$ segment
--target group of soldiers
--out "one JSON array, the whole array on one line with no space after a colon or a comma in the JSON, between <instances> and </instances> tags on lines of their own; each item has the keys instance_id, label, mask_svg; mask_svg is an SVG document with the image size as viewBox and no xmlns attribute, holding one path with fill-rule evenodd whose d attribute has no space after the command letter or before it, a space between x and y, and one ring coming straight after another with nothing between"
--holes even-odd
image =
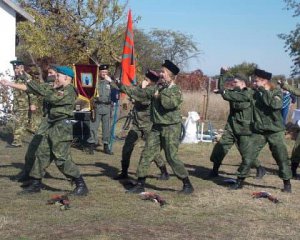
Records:
<instances>
[{"instance_id":1,"label":"group of soldiers","mask_svg":"<svg viewBox=\"0 0 300 240\"><path fill-rule=\"evenodd\" d=\"M178 157L178 147L180 142L181 126L181 117L180 106L183 100L181 91L175 82L180 69L171 61L165 60L159 73L149 69L145 75L145 79L137 86L130 87L114 81L108 75L108 65L99 65L99 82L97 87L98 95L94 100L95 110L95 120L90 122L90 135L87 141L87 153L93 154L98 145L98 128L102 121L102 138L104 154L112 154L109 144L111 135L111 89L113 88L128 95L133 100L134 110L133 124L127 136L122 150L121 173L114 179L119 180L128 178L128 170L132 152L137 141L142 138L146 143L140 157L137 172L137 184L126 192L131 193L140 193L145 191L145 184L150 164L153 160L161 171L160 180L169 180L169 174L166 167L166 161L171 167L176 177L182 181L183 187L180 193L191 194L194 190L183 162ZM255 167L257 171L257 178L262 178L266 172L258 160L259 152L267 143L279 168L279 176L283 181L283 192L292 192L290 179L297 176L296 171L298 167L300 158L300 137L298 136L292 155L292 163L290 167L287 149L284 136L285 128L281 114L282 102L282 92L271 82L272 74L260 69L255 69L253 82L250 88L247 76L239 73L233 75L225 68L221 68L219 83L215 93L221 94L224 100L229 102L230 109L224 133L219 141L215 144L210 160L214 163L208 178L218 177L218 172L224 158L231 147L235 144L241 155L241 163L237 171L237 181L230 189L241 189L251 167ZM43 99L43 113L38 129L29 145L25 158L25 167L17 179L24 184L22 193L35 193L41 191L43 178L47 167L54 161L59 170L68 178L75 182L76 186L72 193L79 196L88 195L88 188L71 156L72 126L71 122L73 114L77 93L72 83L75 74L71 68L64 66L55 66L49 67L47 81L40 83L33 81L29 75L24 71L24 64L19 61L12 61L16 78L14 82L1 79L0 84L14 89L14 107L13 111L17 119L14 130L14 139L10 147L22 147L21 135L19 129L24 126L24 118L29 125L31 119L30 114L37 110L33 100L37 96ZM279 85L284 89L296 95L300 96L300 91L279 80ZM165 155L165 161L161 154L162 149ZM18 128L18 121L23 124ZM225 88L225 82L230 86Z\"/></svg>"},{"instance_id":2,"label":"group of soldiers","mask_svg":"<svg viewBox=\"0 0 300 240\"><path fill-rule=\"evenodd\" d=\"M299 143L300 139L296 141L292 156L292 163L290 168L287 147L285 141L285 127L281 111L283 103L282 91L276 85L271 82L272 74L260 69L255 69L254 74L254 80L251 87L248 87L248 78L242 74L230 75L225 68L221 68L219 87L215 92L222 95L223 99L229 102L230 109L225 131L220 140L214 147L210 160L213 162L213 168L208 177L213 178L218 176L218 171L225 156L234 143L236 145L241 155L242 161L237 171L237 180L231 189L242 189L245 178L247 177L251 167L255 167L257 170L256 178L262 178L266 172L258 160L258 156L261 150L268 143L271 153L279 168L279 176L283 181L283 191L288 193L292 192L290 180L293 177L297 177L296 170L299 164L299 159L296 154L300 154ZM286 83L279 81L280 87L294 94L299 96L299 91ZM231 87L227 89L224 88L224 82L225 78L229 82Z\"/></svg>"}]
</instances>

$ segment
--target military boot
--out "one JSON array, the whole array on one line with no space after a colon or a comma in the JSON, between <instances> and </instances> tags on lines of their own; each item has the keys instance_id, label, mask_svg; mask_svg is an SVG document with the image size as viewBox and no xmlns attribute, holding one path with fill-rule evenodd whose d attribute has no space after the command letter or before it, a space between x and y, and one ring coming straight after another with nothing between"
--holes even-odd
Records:
<instances>
[{"instance_id":1,"label":"military boot","mask_svg":"<svg viewBox=\"0 0 300 240\"><path fill-rule=\"evenodd\" d=\"M109 148L109 145L108 144L104 144L104 149L103 150L105 154L113 155L113 154Z\"/></svg>"},{"instance_id":2,"label":"military boot","mask_svg":"<svg viewBox=\"0 0 300 240\"><path fill-rule=\"evenodd\" d=\"M190 194L194 192L194 189L188 177L187 177L183 179L182 178L183 186L183 187L181 191L179 191L179 194Z\"/></svg>"},{"instance_id":3,"label":"military boot","mask_svg":"<svg viewBox=\"0 0 300 240\"><path fill-rule=\"evenodd\" d=\"M231 190L236 190L244 188L243 187L244 179L246 178L240 178L238 177L235 184L230 187Z\"/></svg>"},{"instance_id":4,"label":"military boot","mask_svg":"<svg viewBox=\"0 0 300 240\"><path fill-rule=\"evenodd\" d=\"M20 192L17 194L30 194L39 193L41 190L42 186L41 179L32 179L30 183L31 184L26 187Z\"/></svg>"},{"instance_id":5,"label":"military boot","mask_svg":"<svg viewBox=\"0 0 300 240\"><path fill-rule=\"evenodd\" d=\"M71 179L75 182L76 187L71 193L72 195L79 196L85 196L87 195L89 191L82 176L79 176L81 177Z\"/></svg>"},{"instance_id":6,"label":"military boot","mask_svg":"<svg viewBox=\"0 0 300 240\"><path fill-rule=\"evenodd\" d=\"M144 192L145 190L145 183L146 179L145 177L143 178L138 178L137 183L134 187L126 191L126 193L138 194Z\"/></svg>"},{"instance_id":7,"label":"military boot","mask_svg":"<svg viewBox=\"0 0 300 240\"><path fill-rule=\"evenodd\" d=\"M17 174L17 175L12 177L11 179L12 181L23 182L30 180L29 173L28 171L22 170L22 171Z\"/></svg>"},{"instance_id":8,"label":"military boot","mask_svg":"<svg viewBox=\"0 0 300 240\"><path fill-rule=\"evenodd\" d=\"M168 180L169 179L169 175L167 171L166 165L159 167L160 171L161 169L161 174L158 178L158 180Z\"/></svg>"},{"instance_id":9,"label":"military boot","mask_svg":"<svg viewBox=\"0 0 300 240\"><path fill-rule=\"evenodd\" d=\"M220 164L216 163L213 164L213 169L211 170L207 176L207 179L214 178L218 177L219 175L219 170Z\"/></svg>"},{"instance_id":10,"label":"military boot","mask_svg":"<svg viewBox=\"0 0 300 240\"><path fill-rule=\"evenodd\" d=\"M264 167L260 166L256 168L256 179L262 179L266 173L266 171Z\"/></svg>"},{"instance_id":11,"label":"military boot","mask_svg":"<svg viewBox=\"0 0 300 240\"><path fill-rule=\"evenodd\" d=\"M291 185L290 180L283 180L284 186L283 190L282 191L287 193L291 193L292 192L291 187Z\"/></svg>"},{"instance_id":12,"label":"military boot","mask_svg":"<svg viewBox=\"0 0 300 240\"><path fill-rule=\"evenodd\" d=\"M114 176L114 180L121 180L128 179L128 175L127 171L123 171L122 169L122 172L118 175L115 177Z\"/></svg>"},{"instance_id":13,"label":"military boot","mask_svg":"<svg viewBox=\"0 0 300 240\"><path fill-rule=\"evenodd\" d=\"M291 165L291 169L293 178L297 180L299 179L297 175L297 169L299 165L300 164L296 162L292 162Z\"/></svg>"}]
</instances>

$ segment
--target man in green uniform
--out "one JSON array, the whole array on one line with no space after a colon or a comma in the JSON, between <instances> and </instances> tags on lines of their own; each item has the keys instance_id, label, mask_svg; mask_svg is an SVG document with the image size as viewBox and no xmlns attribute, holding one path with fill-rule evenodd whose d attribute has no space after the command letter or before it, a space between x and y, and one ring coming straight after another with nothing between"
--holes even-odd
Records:
<instances>
[{"instance_id":1,"label":"man in green uniform","mask_svg":"<svg viewBox=\"0 0 300 240\"><path fill-rule=\"evenodd\" d=\"M30 116L31 118L32 113L36 111L36 107L35 102L36 98L31 94L24 92L13 90L13 111L15 118L13 129L13 141L9 147L21 147L23 138L26 133L27 129L30 126L31 122ZM21 61L15 60L10 62L13 66L15 74L15 83L24 83L32 77L24 71L24 63Z\"/></svg>"},{"instance_id":2,"label":"man in green uniform","mask_svg":"<svg viewBox=\"0 0 300 240\"><path fill-rule=\"evenodd\" d=\"M268 143L269 147L276 162L279 168L279 177L283 180L284 186L283 191L290 193L291 191L291 187L290 178L292 177L291 170L289 166L288 154L287 147L285 143L284 133L285 127L283 123L281 112L282 104L282 94L281 90L276 88L270 81L272 77L272 74L260 69L255 69L255 78L254 83L256 88L253 95L254 107L253 131L254 133L249 140L253 155L251 159L253 160L257 158L261 149ZM250 161L244 161L240 166L237 181L233 188L238 189L243 187L243 183L250 169L252 162Z\"/></svg>"},{"instance_id":3,"label":"man in green uniform","mask_svg":"<svg viewBox=\"0 0 300 240\"><path fill-rule=\"evenodd\" d=\"M36 193L41 191L41 180L44 175L46 166L50 165L51 161L53 160L60 171L68 178L70 178L75 182L76 186L72 193L79 196L86 195L88 190L76 164L72 160L70 149L73 136L71 119L73 118L73 112L77 93L74 87L71 83L74 76L74 72L71 68L64 66L59 66L55 68L57 75L53 88L47 84L39 84L33 81L30 81L25 84L18 84L2 79L1 84L41 96L49 103L48 113L46 126L44 130L41 134L45 140L41 142L36 153L36 158L30 172L30 177L33 179L30 185L24 189L21 193ZM46 156L48 156L48 163L44 162Z\"/></svg>"},{"instance_id":4,"label":"man in green uniform","mask_svg":"<svg viewBox=\"0 0 300 240\"><path fill-rule=\"evenodd\" d=\"M246 76L242 74L236 74L232 76L226 76L227 68L221 68L219 83L219 88L214 92L222 94L223 99L229 102L230 106L229 114L225 128L225 131L221 138L214 147L210 157L211 162L213 162L213 168L208 177L213 178L218 176L218 172L223 160L233 145L236 144L237 148L245 162L245 158L249 158L249 138L252 134L252 130L251 127L253 115L252 98L253 93L252 89L246 87L246 83L248 80ZM254 167L257 169L256 176L259 180L264 176L266 172L257 159L254 162ZM230 82L233 89L224 89L224 85L225 78Z\"/></svg>"},{"instance_id":5,"label":"man in green uniform","mask_svg":"<svg viewBox=\"0 0 300 240\"><path fill-rule=\"evenodd\" d=\"M299 180L299 178L297 175L297 169L299 165L300 159L300 134L298 134L292 151L291 158L291 169L293 178ZM283 89L298 97L300 96L300 89L294 87L290 85L289 86L287 82L279 81L278 82L282 89ZM299 120L298 119L297 125L300 126L299 124Z\"/></svg>"},{"instance_id":6,"label":"man in green uniform","mask_svg":"<svg viewBox=\"0 0 300 240\"><path fill-rule=\"evenodd\" d=\"M176 77L180 70L175 64L168 60L165 60L161 70L161 76L163 83L153 89L147 88L141 93L147 95L151 100L151 118L153 125L151 130L146 140L145 148L141 156L137 171L138 180L137 181L137 185L128 191L128 193L138 193L143 192L148 171L150 164L156 156L157 153L164 149L166 160L170 165L174 173L179 179L183 181L183 187L180 193L187 194L191 194L194 190L194 189L189 179L187 170L185 169L184 164L177 156L181 132L181 122L182 120L180 110L180 106L182 102L182 94L180 88L175 83Z\"/></svg>"},{"instance_id":7,"label":"man in green uniform","mask_svg":"<svg viewBox=\"0 0 300 240\"><path fill-rule=\"evenodd\" d=\"M36 158L36 154L40 151L45 151L41 148L44 148L48 146L45 144L41 144L41 141L47 141L47 138L43 138L43 133L47 130L48 126L48 123L47 118L50 108L50 103L46 102L44 98L41 105L43 105L42 110L43 114L41 118L40 123L37 130L35 132L35 136L34 134L33 138L29 144L25 157L25 164L23 169L20 174L17 175L16 180L19 182L24 182L29 181L31 180L29 175L33 165ZM54 66L50 66L48 70L48 74L47 78L45 82L47 84L53 88L53 85L56 78L57 73L55 70ZM39 160L44 163L45 163L46 168L49 161L49 156L40 154L40 158ZM42 156L46 157L44 158L46 159L42 159ZM28 185L25 182L24 186Z\"/></svg>"},{"instance_id":8,"label":"man in green uniform","mask_svg":"<svg viewBox=\"0 0 300 240\"><path fill-rule=\"evenodd\" d=\"M138 95L143 89L148 88L154 88L159 79L159 75L155 72L151 70L148 70L145 75L146 77L146 81L143 81L143 85L134 87L121 86L120 90L128 95L133 101L134 106L133 111L134 116L131 128L126 137L124 145L122 149L122 161L121 159L122 172L114 179L119 180L128 178L128 170L130 162L131 155L133 151L134 147L140 137L146 140L152 126L152 123L150 117L150 108L151 100L146 98L147 99L141 99ZM161 171L160 180L169 180L169 175L167 171L166 166L160 152L157 152L154 161Z\"/></svg>"},{"instance_id":9,"label":"man in green uniform","mask_svg":"<svg viewBox=\"0 0 300 240\"><path fill-rule=\"evenodd\" d=\"M97 88L97 95L98 95L95 99L94 105L95 109L95 120L90 122L90 137L86 140L89 146L88 153L93 155L95 147L98 143L98 130L101 121L102 127L102 140L104 147L104 153L109 154L113 154L109 148L110 137L110 133L111 125L110 127L111 115L111 86L109 81L110 77L108 75L108 71L109 65L104 64L99 66L99 80Z\"/></svg>"}]
</instances>

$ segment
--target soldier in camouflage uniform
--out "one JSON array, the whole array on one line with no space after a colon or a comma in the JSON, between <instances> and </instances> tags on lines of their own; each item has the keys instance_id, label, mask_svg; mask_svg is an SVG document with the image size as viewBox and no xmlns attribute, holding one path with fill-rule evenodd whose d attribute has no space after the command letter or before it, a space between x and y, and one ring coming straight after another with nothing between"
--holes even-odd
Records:
<instances>
[{"instance_id":1,"label":"soldier in camouflage uniform","mask_svg":"<svg viewBox=\"0 0 300 240\"><path fill-rule=\"evenodd\" d=\"M151 100L146 98L147 99L141 99L137 94L145 88L153 88L159 79L159 75L155 72L151 70L148 70L145 75L146 77L146 81L143 81L144 86L138 86L133 88L125 86L121 86L120 90L128 95L133 101L134 106L133 111L134 116L133 121L131 128L126 137L124 145L122 149L122 161L121 159L122 172L114 179L118 180L128 178L128 170L130 162L130 158L133 151L135 145L139 138L147 139L150 129L151 131L152 123L150 117L150 108ZM161 176L157 179L164 180L169 180L169 175L167 171L166 166L160 152L157 152L154 161L161 171Z\"/></svg>"},{"instance_id":2,"label":"soldier in camouflage uniform","mask_svg":"<svg viewBox=\"0 0 300 240\"><path fill-rule=\"evenodd\" d=\"M300 159L300 134L298 134L292 151L291 158L291 169L293 178L299 180L299 178L297 175L297 169L299 165ZM279 81L278 82L282 89L283 89L289 92L294 95L299 97L300 95L300 89L293 87L295 86L288 85L288 83L287 82ZM300 125L298 120L297 124Z\"/></svg>"},{"instance_id":3,"label":"soldier in camouflage uniform","mask_svg":"<svg viewBox=\"0 0 300 240\"><path fill-rule=\"evenodd\" d=\"M13 91L13 111L15 118L13 129L13 141L9 147L22 147L22 140L27 130L31 123L31 118L32 114L36 111L36 97L26 92L17 91ZM26 83L26 81L31 79L31 76L24 71L24 63L21 61L15 60L10 62L13 65L15 74L15 83Z\"/></svg>"},{"instance_id":4,"label":"soldier in camouflage uniform","mask_svg":"<svg viewBox=\"0 0 300 240\"><path fill-rule=\"evenodd\" d=\"M47 130L48 124L47 118L50 107L49 103L44 100L46 99L43 99L42 104L43 105L42 109L43 115L41 116L40 123L37 129L33 138L29 144L25 157L25 164L23 169L21 173L19 173L15 179L19 182L25 182L30 180L30 179L29 175L33 165L36 158L36 154L39 154L40 157L39 161L43 163L44 168L48 167L49 161L49 156L45 155L39 153L39 151L43 152L43 146L47 146L45 143L41 144L42 141L47 141L47 138L43 138L43 133ZM46 80L45 83L52 87L56 78L57 73L55 70L53 66L50 66L48 70L48 75ZM23 185L24 187L28 184L24 183ZM43 160L43 156L45 157Z\"/></svg>"},{"instance_id":5,"label":"soldier in camouflage uniform","mask_svg":"<svg viewBox=\"0 0 300 240\"><path fill-rule=\"evenodd\" d=\"M111 121L111 87L110 82L106 79L110 79L108 76L108 71L109 65L104 64L99 66L99 80L97 90L98 95L95 99L94 105L95 107L95 121L90 121L90 137L86 140L89 145L89 154L93 154L95 148L98 143L98 130L101 121L102 127L102 139L104 147L104 153L108 154L112 154L111 150L109 149Z\"/></svg>"},{"instance_id":6,"label":"soldier in camouflage uniform","mask_svg":"<svg viewBox=\"0 0 300 240\"><path fill-rule=\"evenodd\" d=\"M36 82L32 81L26 84L17 84L4 80L0 81L3 85L8 86L42 96L49 103L47 120L44 131L40 133L43 137L36 153L36 159L30 172L30 177L33 179L30 185L24 189L21 193L36 193L41 191L41 180L44 175L45 167L47 165L53 160L60 171L68 178L70 178L75 182L76 186L72 193L75 195L86 195L88 190L76 164L72 160L70 149L73 136L71 119L73 118L73 112L77 93L75 87L71 84L74 73L71 68L64 66L59 66L54 68L58 74L53 87L52 87L47 84L37 84ZM48 156L48 163L44 163L45 156Z\"/></svg>"},{"instance_id":7,"label":"soldier in camouflage uniform","mask_svg":"<svg viewBox=\"0 0 300 240\"><path fill-rule=\"evenodd\" d=\"M213 168L208 177L213 178L218 176L218 172L223 160L230 149L235 143L242 157L242 161L249 161L249 138L252 134L252 120L253 116L252 97L253 93L252 89L246 87L247 77L242 74L237 74L233 76L229 76L226 74L227 70L226 68L221 68L221 71L218 89L214 92L222 94L223 99L230 102L230 109L225 131L221 138L214 147L210 157L211 162L213 162ZM254 166L257 170L256 176L259 180L264 176L266 172L257 159L255 159ZM233 89L224 89L224 85L225 77L231 84Z\"/></svg>"},{"instance_id":8,"label":"soldier in camouflage uniform","mask_svg":"<svg viewBox=\"0 0 300 240\"><path fill-rule=\"evenodd\" d=\"M256 88L253 95L254 107L254 122L253 131L254 133L249 140L253 156L252 156L251 160L257 159L259 153L263 146L265 146L267 142L279 169L279 177L283 180L284 186L283 191L289 193L291 192L291 186L290 179L292 176L291 170L289 167L288 153L284 135L285 127L283 123L281 112L282 104L282 93L280 89L278 89L270 82L272 74L263 70L255 69L255 78L254 83ZM248 173L252 163L251 161L245 161L240 165L237 181L234 187L235 189L242 188L244 180Z\"/></svg>"},{"instance_id":9,"label":"soldier in camouflage uniform","mask_svg":"<svg viewBox=\"0 0 300 240\"><path fill-rule=\"evenodd\" d=\"M154 88L146 88L141 94L145 93L151 100L151 118L153 125L151 130L146 140L145 148L141 156L137 171L138 180L137 181L137 185L128 191L128 193L139 193L144 191L145 182L150 164L156 156L157 153L164 149L166 160L170 165L175 175L183 181L183 188L179 193L190 194L195 190L189 180L188 173L184 166L183 162L179 160L177 154L180 141L181 127L181 120L180 106L182 102L182 94L180 88L175 84L176 76L180 70L175 64L168 60L165 60L165 62L162 66L161 76L164 83Z\"/></svg>"}]
</instances>

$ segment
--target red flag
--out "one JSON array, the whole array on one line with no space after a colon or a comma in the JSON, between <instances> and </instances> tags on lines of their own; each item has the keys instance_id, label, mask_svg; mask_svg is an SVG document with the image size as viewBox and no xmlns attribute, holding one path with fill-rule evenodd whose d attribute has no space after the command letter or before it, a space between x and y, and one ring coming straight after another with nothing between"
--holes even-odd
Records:
<instances>
[{"instance_id":1,"label":"red flag","mask_svg":"<svg viewBox=\"0 0 300 240\"><path fill-rule=\"evenodd\" d=\"M131 10L129 10L128 16L127 29L126 29L124 45L122 59L122 73L121 80L122 84L128 86L136 84L136 73L135 68L134 47L134 37L132 19Z\"/></svg>"}]
</instances>

